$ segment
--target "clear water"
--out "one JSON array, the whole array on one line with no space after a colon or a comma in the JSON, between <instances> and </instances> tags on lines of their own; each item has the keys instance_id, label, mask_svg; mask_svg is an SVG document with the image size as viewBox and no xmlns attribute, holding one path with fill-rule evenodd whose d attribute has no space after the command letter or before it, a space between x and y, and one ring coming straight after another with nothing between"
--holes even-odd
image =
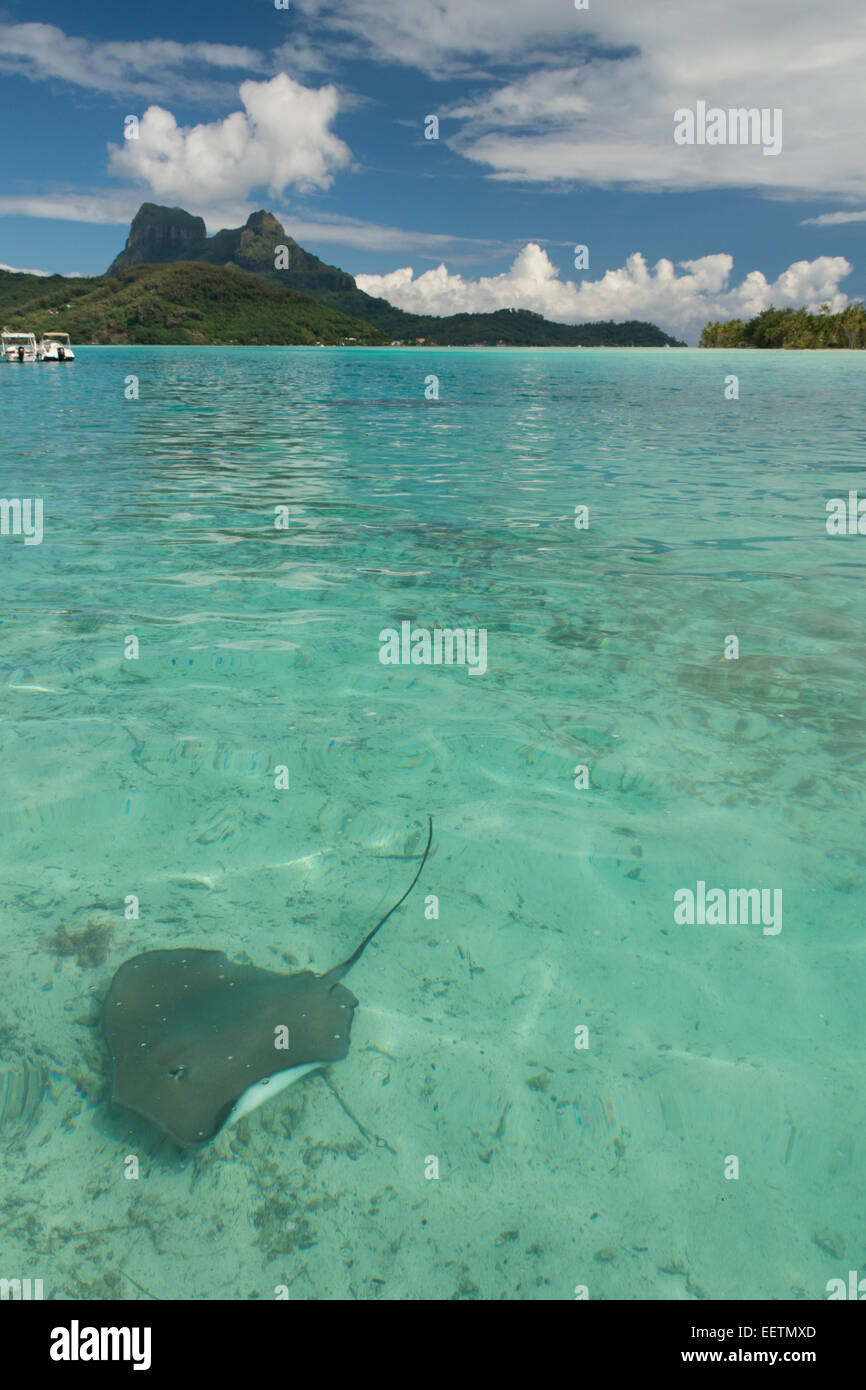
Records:
<instances>
[{"instance_id":1,"label":"clear water","mask_svg":"<svg viewBox=\"0 0 866 1390\"><path fill-rule=\"evenodd\" d=\"M862 1054L865 538L827 536L824 503L863 482L863 355L849 353L81 348L74 366L0 367L2 496L44 498L43 544L0 537L0 735L3 795L0 804L0 1028L6 1056L48 1067L48 1090L29 1128L1 1127L2 1274L44 1278L46 1297L270 1298L284 1285L293 1297L568 1298L583 1284L593 1298L815 1298L866 1260ZM115 968L151 946L209 946L269 968L324 970L344 957L410 881L431 812L436 846L417 890L369 949L348 980L360 1001L347 1060L306 1078L197 1153L184 1153L142 1121L111 1109L98 1010ZM402 622L487 629L488 670L380 664L379 631ZM710 887L782 889L783 928L676 924L673 894L702 880ZM729 372L740 375L740 400L723 398ZM140 399L124 399L129 374L140 378ZM439 376L439 400L424 399L428 375Z\"/></svg>"}]
</instances>

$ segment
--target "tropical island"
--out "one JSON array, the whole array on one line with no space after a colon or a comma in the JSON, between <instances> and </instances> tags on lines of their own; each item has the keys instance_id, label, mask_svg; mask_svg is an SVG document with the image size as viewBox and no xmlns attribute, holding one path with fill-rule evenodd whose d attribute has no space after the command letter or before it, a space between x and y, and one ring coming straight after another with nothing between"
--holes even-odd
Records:
<instances>
[{"instance_id":1,"label":"tropical island","mask_svg":"<svg viewBox=\"0 0 866 1390\"><path fill-rule=\"evenodd\" d=\"M822 305L818 314L809 313L806 308L767 309L747 322L737 319L706 324L698 346L708 348L833 349L866 349L866 313L862 302L854 302L837 314L831 314L829 304Z\"/></svg>"},{"instance_id":2,"label":"tropical island","mask_svg":"<svg viewBox=\"0 0 866 1390\"><path fill-rule=\"evenodd\" d=\"M66 330L74 342L102 344L322 345L541 346L686 346L651 323L636 321L573 325L549 321L530 310L514 309L436 317L408 313L362 291L349 273L327 264L295 242L274 215L264 210L253 213L242 228L224 229L208 237L203 219L180 209L144 203L133 220L125 246L103 275L91 277L43 276L0 270L0 320L10 329L37 333ZM277 268L277 247L284 248Z\"/></svg>"}]
</instances>

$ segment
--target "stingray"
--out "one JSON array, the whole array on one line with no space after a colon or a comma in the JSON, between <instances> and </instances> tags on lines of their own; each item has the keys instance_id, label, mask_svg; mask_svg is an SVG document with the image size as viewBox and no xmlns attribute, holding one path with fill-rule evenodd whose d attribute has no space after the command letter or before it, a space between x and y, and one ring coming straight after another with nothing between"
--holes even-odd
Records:
<instances>
[{"instance_id":1,"label":"stingray","mask_svg":"<svg viewBox=\"0 0 866 1390\"><path fill-rule=\"evenodd\" d=\"M409 888L344 961L320 976L309 971L287 974L230 961L222 951L198 949L151 950L127 960L115 973L106 1000L101 1024L114 1065L111 1101L146 1118L183 1146L200 1146L306 1073L347 1056L354 1010L359 1001L341 982L383 925L408 897L424 869L432 841L431 818L422 860Z\"/></svg>"}]
</instances>

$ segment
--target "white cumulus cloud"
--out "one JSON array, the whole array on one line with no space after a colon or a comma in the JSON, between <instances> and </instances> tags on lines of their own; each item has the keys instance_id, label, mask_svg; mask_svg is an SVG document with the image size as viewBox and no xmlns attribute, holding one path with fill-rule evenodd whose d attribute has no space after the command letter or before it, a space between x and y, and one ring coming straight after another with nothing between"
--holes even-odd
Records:
<instances>
[{"instance_id":1,"label":"white cumulus cloud","mask_svg":"<svg viewBox=\"0 0 866 1390\"><path fill-rule=\"evenodd\" d=\"M333 84L309 89L283 72L267 82L244 81L238 90L244 108L219 121L181 128L171 112L159 106L150 106L141 118L138 138L125 140L122 147L109 145L111 172L147 185L158 200L179 200L185 206L243 196L255 188L267 187L272 196L280 196L289 184L301 190L328 187L334 171L351 163L351 151L330 129L338 109L338 93Z\"/></svg>"},{"instance_id":2,"label":"white cumulus cloud","mask_svg":"<svg viewBox=\"0 0 866 1390\"><path fill-rule=\"evenodd\" d=\"M673 334L695 341L706 322L753 316L766 308L808 305L813 311L826 302L838 313L848 302L838 283L853 269L843 256L795 262L771 282L760 270L751 271L738 283L732 283L734 257L724 252L678 263L663 258L650 268L641 252L631 254L622 268L607 270L599 279L563 280L547 254L538 244L528 243L507 271L495 276L472 279L450 272L443 264L416 277L409 266L383 275L357 275L358 287L404 310L440 316L462 312L488 312L503 308L526 308L565 323L634 319L651 320Z\"/></svg>"}]
</instances>

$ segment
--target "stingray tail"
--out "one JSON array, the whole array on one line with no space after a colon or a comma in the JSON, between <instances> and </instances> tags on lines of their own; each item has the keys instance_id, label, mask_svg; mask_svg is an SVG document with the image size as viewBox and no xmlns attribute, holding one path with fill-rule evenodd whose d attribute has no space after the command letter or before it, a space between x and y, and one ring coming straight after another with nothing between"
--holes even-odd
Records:
<instances>
[{"instance_id":1,"label":"stingray tail","mask_svg":"<svg viewBox=\"0 0 866 1390\"><path fill-rule=\"evenodd\" d=\"M349 958L326 973L323 978L331 984L335 984L346 975L358 960L369 943L388 919L402 904L413 890L424 868L431 847L433 831L432 817L428 816L428 836L421 862L411 883L401 897L364 938Z\"/></svg>"}]
</instances>

